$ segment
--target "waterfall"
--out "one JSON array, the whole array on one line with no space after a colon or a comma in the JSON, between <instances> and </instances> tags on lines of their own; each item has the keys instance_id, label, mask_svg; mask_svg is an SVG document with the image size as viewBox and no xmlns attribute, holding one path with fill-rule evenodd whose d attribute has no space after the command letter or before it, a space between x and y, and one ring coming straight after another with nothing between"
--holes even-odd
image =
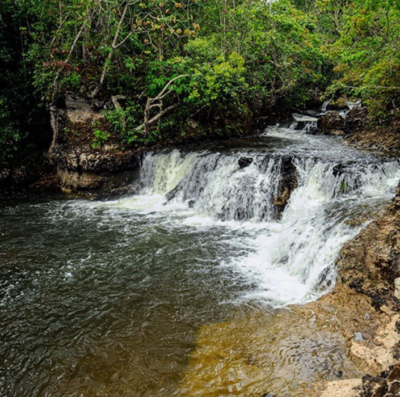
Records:
<instances>
[{"instance_id":1,"label":"waterfall","mask_svg":"<svg viewBox=\"0 0 400 397\"><path fill-rule=\"evenodd\" d=\"M202 152L185 154L175 150L168 154L150 154L144 159L142 173L146 193L162 193L172 200L190 203L198 213L222 220L251 220L259 221L272 219L274 212L273 202L274 196L277 192L282 165L282 160L278 158L265 158L261 156L255 158L251 164L244 168L240 168L239 162L242 157L238 154L231 155L227 154Z\"/></svg>"},{"instance_id":2,"label":"waterfall","mask_svg":"<svg viewBox=\"0 0 400 397\"><path fill-rule=\"evenodd\" d=\"M211 150L179 150L151 152L144 157L141 171L142 197L161 197L164 212L171 208L185 209L193 215L207 219L210 225L226 226L232 230L246 231L246 236L232 239L232 250L237 246L244 247L246 254L224 259L220 266L228 266L254 282L254 290L246 294L245 299L260 299L276 305L309 301L316 298L334 286L336 274L334 262L342 246L359 232L365 221L355 226L348 221L356 217L368 219L368 213L381 206L389 199L400 176L398 160L387 159L345 148L339 141L321 137L306 136L281 129L279 137L287 139L285 146L273 151L243 149ZM267 135L271 139L277 130L271 129Z\"/></svg>"}]
</instances>

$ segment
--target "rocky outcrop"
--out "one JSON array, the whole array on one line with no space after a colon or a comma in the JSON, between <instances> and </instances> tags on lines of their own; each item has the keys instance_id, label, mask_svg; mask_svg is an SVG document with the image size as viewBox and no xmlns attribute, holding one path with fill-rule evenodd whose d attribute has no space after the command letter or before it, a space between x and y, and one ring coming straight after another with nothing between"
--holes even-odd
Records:
<instances>
[{"instance_id":1,"label":"rocky outcrop","mask_svg":"<svg viewBox=\"0 0 400 397\"><path fill-rule=\"evenodd\" d=\"M396 278L400 277L400 184L396 195L390 208L376 220L370 224L354 239L344 246L337 261L337 265L342 278L341 281L345 283L358 292L368 295L372 300L374 306L378 309L383 305L389 305L395 309L400 311L400 302L395 296L395 287L394 283Z\"/></svg>"},{"instance_id":2,"label":"rocky outcrop","mask_svg":"<svg viewBox=\"0 0 400 397\"><path fill-rule=\"evenodd\" d=\"M129 185L137 178L140 162L139 153L135 150L128 150L122 146L120 137L115 135L98 108L101 104L89 104L83 98L67 97L64 108L58 109L57 118L57 131L55 140L50 151L51 160L56 166L60 185L63 192L71 193L85 191L112 192L119 188ZM101 131L104 135L100 142L95 141L94 131Z\"/></svg>"},{"instance_id":3,"label":"rocky outcrop","mask_svg":"<svg viewBox=\"0 0 400 397\"><path fill-rule=\"evenodd\" d=\"M253 158L246 157L242 157L238 160L238 164L241 169L245 168L252 164L254 160Z\"/></svg>"},{"instance_id":4,"label":"rocky outcrop","mask_svg":"<svg viewBox=\"0 0 400 397\"><path fill-rule=\"evenodd\" d=\"M71 192L85 190L100 190L110 191L113 189L128 185L137 177L139 166L139 159L136 153L130 152L116 152L105 149L94 153L88 148L83 146L78 149L63 150L61 149L54 154L54 158L57 164L57 170L61 188L67 192Z\"/></svg>"}]
</instances>

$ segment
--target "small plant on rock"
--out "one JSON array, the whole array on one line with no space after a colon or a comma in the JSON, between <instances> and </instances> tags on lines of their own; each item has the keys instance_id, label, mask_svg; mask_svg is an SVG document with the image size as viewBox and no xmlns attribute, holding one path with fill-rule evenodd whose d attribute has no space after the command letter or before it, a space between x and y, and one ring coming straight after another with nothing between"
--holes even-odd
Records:
<instances>
[{"instance_id":1,"label":"small plant on rock","mask_svg":"<svg viewBox=\"0 0 400 397\"><path fill-rule=\"evenodd\" d=\"M110 134L97 128L93 131L94 137L92 144L91 145L93 149L101 147L101 146L109 140L110 136Z\"/></svg>"}]
</instances>

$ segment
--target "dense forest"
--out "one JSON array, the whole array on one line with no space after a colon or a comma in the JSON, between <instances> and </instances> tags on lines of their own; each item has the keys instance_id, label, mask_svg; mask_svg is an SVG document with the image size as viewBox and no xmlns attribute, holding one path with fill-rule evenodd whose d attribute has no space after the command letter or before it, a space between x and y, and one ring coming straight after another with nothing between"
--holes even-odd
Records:
<instances>
[{"instance_id":1,"label":"dense forest","mask_svg":"<svg viewBox=\"0 0 400 397\"><path fill-rule=\"evenodd\" d=\"M113 135L118 137L123 145L137 147L222 135L238 135L246 126L252 128L270 113L309 106L318 101L343 97L360 98L368 108L372 122L379 124L388 123L397 116L400 100L400 0L282 0L271 2L264 0L184 0L180 3L170 0L70 0L0 0L0 162L2 167L26 166L37 159L33 153L44 159L52 139L50 120L55 109L62 106L69 95L78 96L105 112L106 123L96 123L88 132L94 148L102 145Z\"/></svg>"}]
</instances>

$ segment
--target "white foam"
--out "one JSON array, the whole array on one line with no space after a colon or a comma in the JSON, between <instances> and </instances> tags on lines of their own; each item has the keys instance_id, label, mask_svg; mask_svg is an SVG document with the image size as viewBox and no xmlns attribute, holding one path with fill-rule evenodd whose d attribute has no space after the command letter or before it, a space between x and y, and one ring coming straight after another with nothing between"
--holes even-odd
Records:
<instances>
[{"instance_id":1,"label":"white foam","mask_svg":"<svg viewBox=\"0 0 400 397\"><path fill-rule=\"evenodd\" d=\"M232 257L220 258L220 265L233 269L256 285L254 290L245 294L244 299L258 299L276 306L304 302L315 299L334 285L336 275L334 262L343 244L358 233L360 229L348 226L345 221L350 215L345 212L350 209L358 210L359 206L375 205L376 201L389 199L400 177L400 170L396 161L379 161L375 158L344 148L335 140L300 136L287 129L271 128L268 135L289 137L302 148L292 162L296 169L298 186L292 193L281 220L276 220L274 202L282 172L282 158L261 153L236 152L224 153L204 151L185 153L175 150L169 153L147 154L144 160L142 171L143 190L141 195L112 202L106 205L116 210L126 209L149 216L164 216L163 222L172 222L175 226L206 231L215 228L225 228L224 239L232 246ZM239 160L242 156L251 157L254 161L242 170L239 165ZM334 169L338 164L344 168L339 170ZM172 191L168 200L165 195Z\"/></svg>"}]
</instances>

